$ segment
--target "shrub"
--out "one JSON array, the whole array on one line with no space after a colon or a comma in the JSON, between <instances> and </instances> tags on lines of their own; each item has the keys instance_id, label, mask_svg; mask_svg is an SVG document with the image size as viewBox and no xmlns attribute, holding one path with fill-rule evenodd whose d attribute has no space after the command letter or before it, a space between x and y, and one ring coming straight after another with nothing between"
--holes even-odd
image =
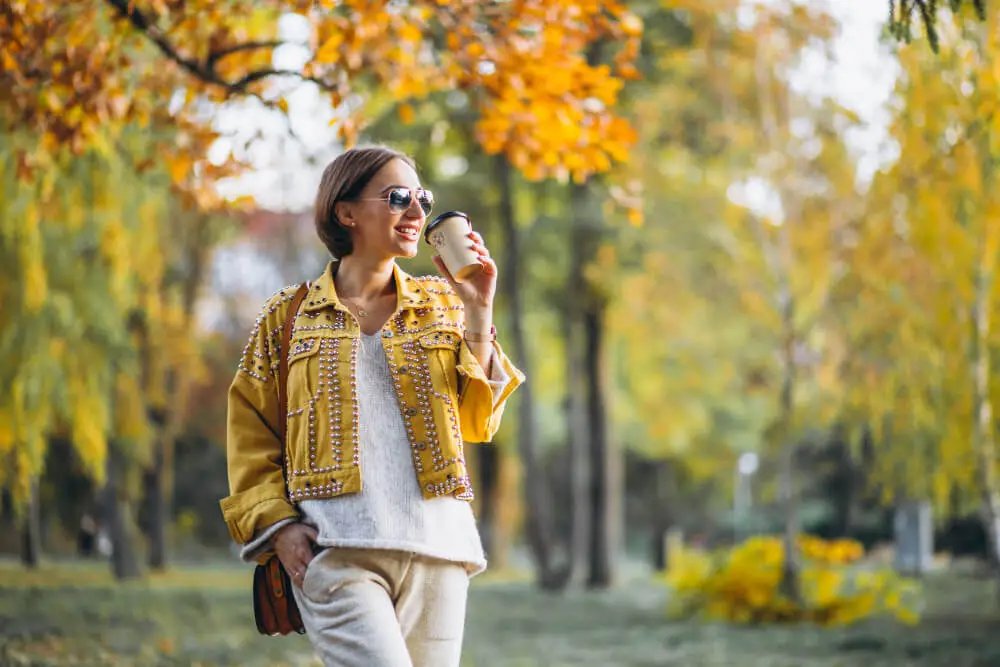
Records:
<instances>
[{"instance_id":1,"label":"shrub","mask_svg":"<svg viewBox=\"0 0 1000 667\"><path fill-rule=\"evenodd\" d=\"M917 623L920 592L918 585L887 569L873 569L861 563L865 551L860 543L850 540L825 541L813 536L803 535L797 540L800 554L800 602L795 602L781 592L784 549L779 537L754 537L728 550L709 552L684 548L671 553L665 580L672 592L669 612L672 617L700 616L707 619L743 623L778 623L809 622L824 626L846 625L871 616L888 614L907 624Z\"/></svg>"}]
</instances>

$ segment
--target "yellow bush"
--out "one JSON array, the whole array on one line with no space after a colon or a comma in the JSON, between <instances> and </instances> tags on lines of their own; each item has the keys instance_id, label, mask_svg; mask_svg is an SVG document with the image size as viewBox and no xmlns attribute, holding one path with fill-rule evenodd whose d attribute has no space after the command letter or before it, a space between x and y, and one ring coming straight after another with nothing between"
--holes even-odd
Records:
<instances>
[{"instance_id":1,"label":"yellow bush","mask_svg":"<svg viewBox=\"0 0 1000 667\"><path fill-rule=\"evenodd\" d=\"M709 619L745 623L767 623L810 622L825 626L842 625L879 614L892 614L900 621L912 624L918 620L919 589L916 584L900 577L889 569L871 570L858 563L865 554L862 544L849 540L825 541L814 536L802 535L797 541L801 564L799 585L801 601L795 602L782 593L781 585L784 551L781 539L777 537L753 537L730 549L712 553L682 548L672 553L665 579L672 592L670 613L674 616L700 615Z\"/></svg>"}]
</instances>

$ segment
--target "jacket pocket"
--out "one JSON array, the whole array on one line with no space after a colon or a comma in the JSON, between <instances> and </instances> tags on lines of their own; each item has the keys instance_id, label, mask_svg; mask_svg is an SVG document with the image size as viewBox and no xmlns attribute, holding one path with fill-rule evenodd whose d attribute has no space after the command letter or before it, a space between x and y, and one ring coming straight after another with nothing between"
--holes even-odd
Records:
<instances>
[{"instance_id":1,"label":"jacket pocket","mask_svg":"<svg viewBox=\"0 0 1000 667\"><path fill-rule=\"evenodd\" d=\"M289 409L303 406L315 392L317 387L319 370L317 364L311 361L318 355L323 341L317 337L306 338L292 339L288 355L288 376L287 381L288 403Z\"/></svg>"},{"instance_id":2,"label":"jacket pocket","mask_svg":"<svg viewBox=\"0 0 1000 667\"><path fill-rule=\"evenodd\" d=\"M438 436L444 439L454 439L457 447L460 440L460 427L458 423L459 379L457 370L461 340L461 333L454 330L441 328L419 336L418 342L426 361L426 367L429 374L430 394L424 394L422 398L430 404ZM453 438L447 437L450 432Z\"/></svg>"},{"instance_id":3,"label":"jacket pocket","mask_svg":"<svg viewBox=\"0 0 1000 667\"><path fill-rule=\"evenodd\" d=\"M434 391L449 396L451 400L456 400L458 392L458 378L457 373L458 353L461 342L461 334L453 330L441 329L420 336L418 341L426 357Z\"/></svg>"},{"instance_id":4,"label":"jacket pocket","mask_svg":"<svg viewBox=\"0 0 1000 667\"><path fill-rule=\"evenodd\" d=\"M439 329L420 336L419 341L422 347L428 349L457 350L461 342L461 335L456 331L448 329Z\"/></svg>"},{"instance_id":5,"label":"jacket pocket","mask_svg":"<svg viewBox=\"0 0 1000 667\"><path fill-rule=\"evenodd\" d=\"M315 395L319 381L319 354L323 341L317 337L292 339L288 353L288 371L287 386L288 398L286 420L286 466L291 477L309 473L310 454L314 447L315 432L309 428L310 423L315 423L316 413Z\"/></svg>"},{"instance_id":6,"label":"jacket pocket","mask_svg":"<svg viewBox=\"0 0 1000 667\"><path fill-rule=\"evenodd\" d=\"M289 396L286 420L288 440L286 450L292 476L312 475L337 471L350 462L353 451L353 443L350 439L353 413L352 342L351 337L326 335L301 338L293 341L289 351Z\"/></svg>"}]
</instances>

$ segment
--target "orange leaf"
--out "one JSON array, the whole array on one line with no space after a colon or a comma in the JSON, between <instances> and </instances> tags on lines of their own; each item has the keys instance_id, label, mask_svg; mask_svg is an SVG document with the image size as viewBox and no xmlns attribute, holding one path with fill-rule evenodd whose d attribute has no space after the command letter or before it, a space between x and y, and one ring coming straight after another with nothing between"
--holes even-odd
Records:
<instances>
[{"instance_id":1,"label":"orange leaf","mask_svg":"<svg viewBox=\"0 0 1000 667\"><path fill-rule=\"evenodd\" d=\"M409 125L413 123L415 119L415 111L411 104L400 104L397 112L400 119L404 124Z\"/></svg>"}]
</instances>

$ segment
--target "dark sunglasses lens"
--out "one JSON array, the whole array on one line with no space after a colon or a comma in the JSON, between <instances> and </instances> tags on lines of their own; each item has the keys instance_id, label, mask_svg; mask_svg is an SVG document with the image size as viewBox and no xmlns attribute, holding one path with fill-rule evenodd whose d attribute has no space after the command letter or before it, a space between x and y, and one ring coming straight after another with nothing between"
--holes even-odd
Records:
<instances>
[{"instance_id":1,"label":"dark sunglasses lens","mask_svg":"<svg viewBox=\"0 0 1000 667\"><path fill-rule=\"evenodd\" d=\"M412 196L409 190L400 188L392 190L388 196L388 202L391 212L396 213L401 213L409 209L412 201Z\"/></svg>"},{"instance_id":2,"label":"dark sunglasses lens","mask_svg":"<svg viewBox=\"0 0 1000 667\"><path fill-rule=\"evenodd\" d=\"M423 190L418 195L418 202L424 214L427 215L431 212L434 202L433 194L429 191Z\"/></svg>"}]
</instances>

